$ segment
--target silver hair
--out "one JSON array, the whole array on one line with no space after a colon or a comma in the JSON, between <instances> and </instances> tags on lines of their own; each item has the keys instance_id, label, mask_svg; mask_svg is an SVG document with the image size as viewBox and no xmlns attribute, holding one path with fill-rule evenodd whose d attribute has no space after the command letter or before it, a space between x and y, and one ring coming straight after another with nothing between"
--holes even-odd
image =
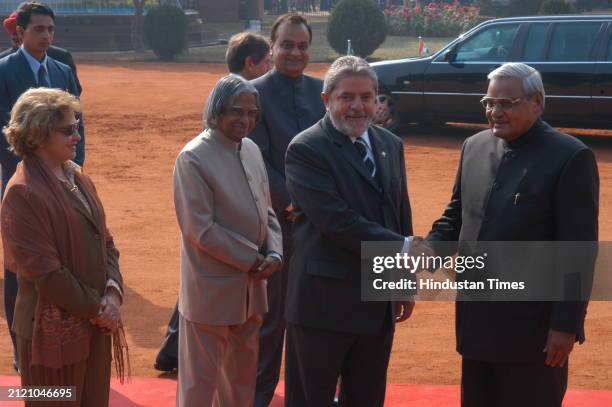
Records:
<instances>
[{"instance_id":1,"label":"silver hair","mask_svg":"<svg viewBox=\"0 0 612 407\"><path fill-rule=\"evenodd\" d=\"M323 93L328 95L332 93L334 89L343 78L348 75L357 75L368 76L373 82L374 87L376 94L378 91L378 80L377 75L375 72L365 60L356 56L343 56L334 61L325 75L323 87Z\"/></svg>"},{"instance_id":2,"label":"silver hair","mask_svg":"<svg viewBox=\"0 0 612 407\"><path fill-rule=\"evenodd\" d=\"M257 108L260 109L260 104L258 92L254 86L238 75L231 74L222 78L217 82L209 95L204 109L203 118L204 128L215 128L217 119L227 112L229 108L234 102L237 96L245 92L255 94Z\"/></svg>"},{"instance_id":3,"label":"silver hair","mask_svg":"<svg viewBox=\"0 0 612 407\"><path fill-rule=\"evenodd\" d=\"M529 95L536 93L541 93L544 104L545 98L545 91L540 73L534 68L523 63L505 63L488 74L488 79L490 80L500 78L515 78L521 80L524 94Z\"/></svg>"}]
</instances>

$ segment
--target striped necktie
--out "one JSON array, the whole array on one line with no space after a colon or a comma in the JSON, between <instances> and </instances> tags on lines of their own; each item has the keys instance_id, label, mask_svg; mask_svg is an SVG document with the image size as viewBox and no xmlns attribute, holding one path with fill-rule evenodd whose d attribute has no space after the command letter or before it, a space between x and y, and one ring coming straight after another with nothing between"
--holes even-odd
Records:
<instances>
[{"instance_id":1,"label":"striped necktie","mask_svg":"<svg viewBox=\"0 0 612 407\"><path fill-rule=\"evenodd\" d=\"M354 144L356 148L359 153L362 160L365 165L368 172L376 182L375 174L376 176L376 167L374 161L369 157L367 153L368 149L367 145L364 139L360 136L355 140Z\"/></svg>"}]
</instances>

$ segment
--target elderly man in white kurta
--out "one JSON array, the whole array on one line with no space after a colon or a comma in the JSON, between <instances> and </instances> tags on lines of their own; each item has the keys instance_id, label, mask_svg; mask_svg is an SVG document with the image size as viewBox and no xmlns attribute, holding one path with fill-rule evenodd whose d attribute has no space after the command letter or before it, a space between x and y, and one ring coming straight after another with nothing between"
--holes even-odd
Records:
<instances>
[{"instance_id":1,"label":"elderly man in white kurta","mask_svg":"<svg viewBox=\"0 0 612 407\"><path fill-rule=\"evenodd\" d=\"M280 227L271 206L266 169L260 152L255 143L245 137L254 127L259 114L257 91L239 76L230 75L221 79L210 94L204 113L205 130L185 146L177 158L174 171L174 197L176 212L182 236L181 247L181 286L179 296L179 358L177 407L248 407L253 405L258 351L258 336L263 314L267 311L266 279L280 268L282 257L282 239Z\"/></svg>"}]
</instances>

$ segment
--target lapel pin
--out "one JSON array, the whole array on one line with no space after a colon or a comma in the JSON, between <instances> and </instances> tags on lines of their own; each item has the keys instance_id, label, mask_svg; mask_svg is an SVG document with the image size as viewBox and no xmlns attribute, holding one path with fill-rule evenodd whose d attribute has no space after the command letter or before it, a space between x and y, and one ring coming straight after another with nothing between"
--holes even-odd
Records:
<instances>
[{"instance_id":1,"label":"lapel pin","mask_svg":"<svg viewBox=\"0 0 612 407\"><path fill-rule=\"evenodd\" d=\"M384 152L381 152L382 157L386 157L386 152L382 151Z\"/></svg>"}]
</instances>

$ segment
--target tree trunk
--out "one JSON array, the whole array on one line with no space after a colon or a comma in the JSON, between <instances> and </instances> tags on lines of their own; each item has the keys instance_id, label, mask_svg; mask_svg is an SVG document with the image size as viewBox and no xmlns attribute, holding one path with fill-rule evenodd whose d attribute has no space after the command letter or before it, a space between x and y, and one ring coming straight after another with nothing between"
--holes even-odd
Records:
<instances>
[{"instance_id":1,"label":"tree trunk","mask_svg":"<svg viewBox=\"0 0 612 407\"><path fill-rule=\"evenodd\" d=\"M132 22L132 31L131 33L133 49L137 52L143 52L145 48L144 45L144 35L143 31L144 21L144 5L146 0L133 0L134 10L134 16Z\"/></svg>"},{"instance_id":2,"label":"tree trunk","mask_svg":"<svg viewBox=\"0 0 612 407\"><path fill-rule=\"evenodd\" d=\"M246 0L245 5L245 20L263 20L263 0Z\"/></svg>"}]
</instances>

